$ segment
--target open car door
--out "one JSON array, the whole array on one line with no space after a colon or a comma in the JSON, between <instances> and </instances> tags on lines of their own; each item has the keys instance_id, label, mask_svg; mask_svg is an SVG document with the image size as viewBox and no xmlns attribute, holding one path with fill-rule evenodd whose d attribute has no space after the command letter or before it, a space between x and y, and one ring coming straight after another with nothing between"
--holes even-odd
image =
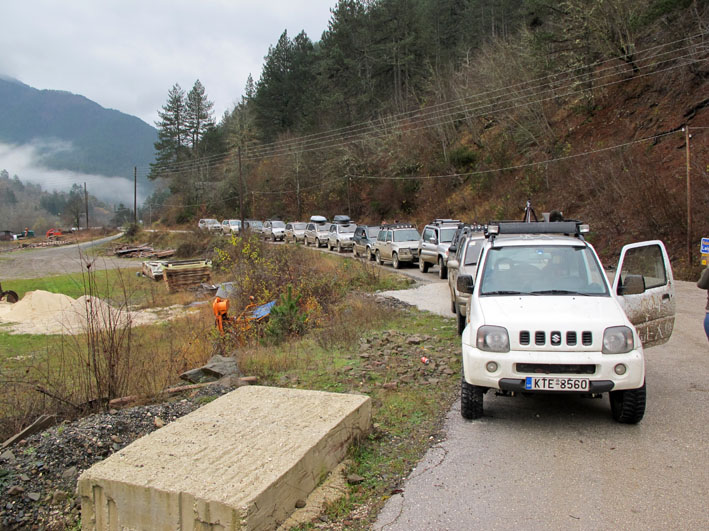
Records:
<instances>
[{"instance_id":1,"label":"open car door","mask_svg":"<svg viewBox=\"0 0 709 531\"><path fill-rule=\"evenodd\" d=\"M672 334L675 318L675 306L674 281L671 266L664 244L658 240L625 245L622 250L613 284L614 293L629 319L636 328L641 341L645 348L666 343Z\"/></svg>"}]
</instances>

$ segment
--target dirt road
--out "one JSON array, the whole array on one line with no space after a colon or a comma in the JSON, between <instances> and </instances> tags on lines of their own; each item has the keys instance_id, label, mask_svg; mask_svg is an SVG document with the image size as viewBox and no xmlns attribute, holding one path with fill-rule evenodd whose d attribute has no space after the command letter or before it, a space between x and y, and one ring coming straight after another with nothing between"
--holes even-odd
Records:
<instances>
[{"instance_id":1,"label":"dirt road","mask_svg":"<svg viewBox=\"0 0 709 531\"><path fill-rule=\"evenodd\" d=\"M86 264L91 264L94 270L117 269L131 269L138 268L143 264L141 260L122 259L111 256L98 256L95 249L100 245L118 238L120 234L90 242L56 247L29 249L0 254L0 282L21 278L38 278L86 271Z\"/></svg>"},{"instance_id":2,"label":"dirt road","mask_svg":"<svg viewBox=\"0 0 709 531\"><path fill-rule=\"evenodd\" d=\"M706 294L689 282L676 282L677 316L673 336L666 345L647 350L648 405L645 417L639 425L619 425L611 419L608 398L598 399L542 396L509 398L486 395L486 417L471 423L460 418L459 401L453 404L445 425L446 439L432 448L407 479L403 493L392 496L381 513L374 529L386 530L531 529L655 529L666 528L709 529L709 470L706 464L709 460L709 347L702 326ZM447 300L446 283L436 280L425 291L402 293L401 298L429 310L435 289ZM448 307L439 312L451 317Z\"/></svg>"}]
</instances>

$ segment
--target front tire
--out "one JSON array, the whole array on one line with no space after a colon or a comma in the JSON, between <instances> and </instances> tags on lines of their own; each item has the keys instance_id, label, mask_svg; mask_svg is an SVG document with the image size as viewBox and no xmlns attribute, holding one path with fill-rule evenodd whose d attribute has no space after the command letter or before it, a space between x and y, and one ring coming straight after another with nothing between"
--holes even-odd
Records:
<instances>
[{"instance_id":1,"label":"front tire","mask_svg":"<svg viewBox=\"0 0 709 531\"><path fill-rule=\"evenodd\" d=\"M399 269L401 268L401 264L398 258L398 254L397 253L393 253L392 260L392 265L394 268L395 269Z\"/></svg>"},{"instance_id":2,"label":"front tire","mask_svg":"<svg viewBox=\"0 0 709 531\"><path fill-rule=\"evenodd\" d=\"M461 413L462 417L468 420L480 419L483 415L483 399L485 391L483 387L468 384L463 377L461 380Z\"/></svg>"},{"instance_id":3,"label":"front tire","mask_svg":"<svg viewBox=\"0 0 709 531\"><path fill-rule=\"evenodd\" d=\"M372 252L372 250L371 248L367 248L366 252L367 254L367 258L369 261L373 261L375 260L375 256Z\"/></svg>"},{"instance_id":4,"label":"front tire","mask_svg":"<svg viewBox=\"0 0 709 531\"><path fill-rule=\"evenodd\" d=\"M612 391L609 393L612 415L617 422L631 424L637 424L643 418L646 405L646 386L644 382L642 387L636 389L616 391Z\"/></svg>"},{"instance_id":5,"label":"front tire","mask_svg":"<svg viewBox=\"0 0 709 531\"><path fill-rule=\"evenodd\" d=\"M462 335L463 332L466 326L466 317L465 315L461 313L460 308L459 309L456 305L456 312L457 331L458 335Z\"/></svg>"},{"instance_id":6,"label":"front tire","mask_svg":"<svg viewBox=\"0 0 709 531\"><path fill-rule=\"evenodd\" d=\"M440 256L438 262L438 275L440 279L446 279L447 277L447 267L443 265L443 260Z\"/></svg>"},{"instance_id":7,"label":"front tire","mask_svg":"<svg viewBox=\"0 0 709 531\"><path fill-rule=\"evenodd\" d=\"M353 256L356 258L360 257L359 256L358 252L356 248L356 247L353 246Z\"/></svg>"},{"instance_id":8,"label":"front tire","mask_svg":"<svg viewBox=\"0 0 709 531\"><path fill-rule=\"evenodd\" d=\"M424 261L422 257L422 256L419 255L419 268L420 272L425 273L428 271L430 265L429 263Z\"/></svg>"},{"instance_id":9,"label":"front tire","mask_svg":"<svg viewBox=\"0 0 709 531\"><path fill-rule=\"evenodd\" d=\"M381 255L378 249L375 251L375 255L376 263L379 265L383 265L383 262L381 258Z\"/></svg>"}]
</instances>

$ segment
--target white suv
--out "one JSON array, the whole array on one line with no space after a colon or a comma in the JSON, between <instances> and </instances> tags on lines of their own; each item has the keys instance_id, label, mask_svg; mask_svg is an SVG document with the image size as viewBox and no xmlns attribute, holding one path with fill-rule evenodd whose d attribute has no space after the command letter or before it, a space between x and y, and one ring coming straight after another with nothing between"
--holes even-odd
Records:
<instances>
[{"instance_id":1,"label":"white suv","mask_svg":"<svg viewBox=\"0 0 709 531\"><path fill-rule=\"evenodd\" d=\"M461 386L461 413L466 420L483 416L483 396L487 390L494 389L503 394L526 393L576 393L594 396L609 392L612 415L619 422L638 423L644 415L646 397L644 348L668 341L674 325L675 303L672 270L662 241L650 241L623 247L613 285L609 282L594 249L582 238L588 227L574 221L489 224L475 275L458 275L457 289L470 294L462 340L463 376Z\"/></svg>"}]
</instances>

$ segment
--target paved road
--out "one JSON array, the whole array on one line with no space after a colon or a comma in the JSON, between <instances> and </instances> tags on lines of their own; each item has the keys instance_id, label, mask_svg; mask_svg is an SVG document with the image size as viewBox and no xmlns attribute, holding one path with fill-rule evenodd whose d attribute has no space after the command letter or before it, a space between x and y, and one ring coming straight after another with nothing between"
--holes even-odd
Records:
<instances>
[{"instance_id":1,"label":"paved road","mask_svg":"<svg viewBox=\"0 0 709 531\"><path fill-rule=\"evenodd\" d=\"M616 424L611 418L607 395L602 399L545 396L509 398L486 395L486 416L479 421L467 422L460 417L459 402L454 403L445 425L446 440L432 447L407 480L402 494L395 495L387 502L374 527L379 530L538 529L659 529L664 528L709 529L709 347L702 326L706 294L691 283L677 282L677 319L672 339L665 345L647 351L648 404L645 419L637 426ZM436 281L442 297L446 296L445 285ZM421 299L421 308L430 304Z\"/></svg>"},{"instance_id":2,"label":"paved road","mask_svg":"<svg viewBox=\"0 0 709 531\"><path fill-rule=\"evenodd\" d=\"M54 247L28 249L0 254L0 282L13 279L39 278L52 275L57 275L81 272L86 270L85 264L90 263L95 270L116 269L128 269L140 267L142 260L123 259L110 256L97 256L94 248L100 245L120 237L120 234L80 244L76 244ZM7 283L6 289L10 289L11 284Z\"/></svg>"}]
</instances>

